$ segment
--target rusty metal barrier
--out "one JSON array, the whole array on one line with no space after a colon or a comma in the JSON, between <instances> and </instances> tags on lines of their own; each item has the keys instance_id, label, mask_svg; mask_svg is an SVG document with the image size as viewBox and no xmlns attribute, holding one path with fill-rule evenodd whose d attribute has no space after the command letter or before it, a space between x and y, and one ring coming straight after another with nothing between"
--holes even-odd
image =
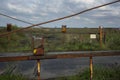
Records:
<instances>
[{"instance_id":1,"label":"rusty metal barrier","mask_svg":"<svg viewBox=\"0 0 120 80\"><path fill-rule=\"evenodd\" d=\"M60 52L62 53L64 54L60 54L60 53L59 51L59 54L47 54L43 56L36 56L32 55L26 56L11 56L7 57L3 56L0 57L0 62L16 61L33 60L37 60L37 66L38 80L40 80L40 64L41 66L40 60L51 59L57 59L70 58L74 58L85 57L89 57L90 59L90 67L89 65L90 69L90 80L92 80L93 76L93 57L108 56L120 56L120 50L116 51L80 51L68 52Z\"/></svg>"}]
</instances>

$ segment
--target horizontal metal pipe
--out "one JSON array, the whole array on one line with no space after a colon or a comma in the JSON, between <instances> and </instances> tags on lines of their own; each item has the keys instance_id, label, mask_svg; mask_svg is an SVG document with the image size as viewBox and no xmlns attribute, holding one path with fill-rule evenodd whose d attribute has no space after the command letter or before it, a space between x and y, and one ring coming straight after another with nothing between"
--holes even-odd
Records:
<instances>
[{"instance_id":1,"label":"horizontal metal pipe","mask_svg":"<svg viewBox=\"0 0 120 80\"><path fill-rule=\"evenodd\" d=\"M62 52L65 54L58 54L60 53L56 54L50 54L42 56L32 56L34 55L26 56L11 56L7 57L9 56L5 57L6 56L0 57L0 62L16 61L31 60L36 60L40 59L38 60L51 59L59 59L68 58L72 58L87 57L91 57L89 56L93 57L106 56L120 56L120 51L81 51L83 52L79 51L80 52Z\"/></svg>"}]
</instances>

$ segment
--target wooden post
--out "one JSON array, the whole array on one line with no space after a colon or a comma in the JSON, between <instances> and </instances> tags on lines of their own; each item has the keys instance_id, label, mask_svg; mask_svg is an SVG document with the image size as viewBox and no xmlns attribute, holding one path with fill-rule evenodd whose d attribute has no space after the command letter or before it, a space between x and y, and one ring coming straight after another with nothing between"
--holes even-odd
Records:
<instances>
[{"instance_id":1,"label":"wooden post","mask_svg":"<svg viewBox=\"0 0 120 80\"><path fill-rule=\"evenodd\" d=\"M62 25L62 30L61 31L62 33L66 33L66 29L67 31L66 26L67 25Z\"/></svg>"},{"instance_id":2,"label":"wooden post","mask_svg":"<svg viewBox=\"0 0 120 80\"><path fill-rule=\"evenodd\" d=\"M93 76L93 65L92 56L90 56L90 80L92 80Z\"/></svg>"},{"instance_id":3,"label":"wooden post","mask_svg":"<svg viewBox=\"0 0 120 80\"><path fill-rule=\"evenodd\" d=\"M103 43L103 31L101 26L99 26L99 30L100 36L99 34L100 38L99 37L100 40L100 45L102 49Z\"/></svg>"},{"instance_id":4,"label":"wooden post","mask_svg":"<svg viewBox=\"0 0 120 80\"><path fill-rule=\"evenodd\" d=\"M63 39L62 43L65 44L66 33L65 35L66 31L67 31L67 26L66 25L62 25L62 29L61 31L63 34L64 32L63 37L62 41Z\"/></svg>"},{"instance_id":5,"label":"wooden post","mask_svg":"<svg viewBox=\"0 0 120 80\"><path fill-rule=\"evenodd\" d=\"M40 65L40 60L37 60L37 68L38 80L40 80L40 69L41 63Z\"/></svg>"}]
</instances>

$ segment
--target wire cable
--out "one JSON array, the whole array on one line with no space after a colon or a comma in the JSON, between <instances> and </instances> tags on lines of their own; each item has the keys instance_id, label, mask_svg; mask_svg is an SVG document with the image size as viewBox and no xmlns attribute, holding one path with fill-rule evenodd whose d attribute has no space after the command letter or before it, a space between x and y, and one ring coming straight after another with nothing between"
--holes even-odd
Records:
<instances>
[{"instance_id":1,"label":"wire cable","mask_svg":"<svg viewBox=\"0 0 120 80\"><path fill-rule=\"evenodd\" d=\"M13 33L22 31L23 30L31 28L35 26L41 25L53 22L61 20L75 16L77 16L78 15L92 10L105 6L115 3L120 2L120 0L116 0L116 1L111 2L101 5L91 8L81 11L77 13L66 16L59 18L55 18L57 19L50 20L36 24L30 25L32 26L27 26L27 27L16 30L9 32L5 32L7 33L0 34L0 37L3 37L9 35Z\"/></svg>"},{"instance_id":2,"label":"wire cable","mask_svg":"<svg viewBox=\"0 0 120 80\"><path fill-rule=\"evenodd\" d=\"M27 21L16 18L15 18L11 16L5 15L7 14L0 13L0 15L1 15L8 18L18 21L25 23L32 25L35 25L33 23L27 22ZM38 26L41 27L42 29L42 26Z\"/></svg>"},{"instance_id":3,"label":"wire cable","mask_svg":"<svg viewBox=\"0 0 120 80\"><path fill-rule=\"evenodd\" d=\"M17 21L19 21L25 23L32 25L34 25L32 23L22 20L12 17L2 13L0 13L0 15L13 19Z\"/></svg>"}]
</instances>

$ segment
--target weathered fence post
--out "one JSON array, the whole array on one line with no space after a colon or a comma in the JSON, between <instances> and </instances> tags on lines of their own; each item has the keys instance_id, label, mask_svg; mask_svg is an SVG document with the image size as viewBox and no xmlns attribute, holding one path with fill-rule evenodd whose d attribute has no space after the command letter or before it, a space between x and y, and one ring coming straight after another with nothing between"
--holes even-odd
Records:
<instances>
[{"instance_id":1,"label":"weathered fence post","mask_svg":"<svg viewBox=\"0 0 120 80\"><path fill-rule=\"evenodd\" d=\"M90 80L92 80L93 76L93 63L92 56L90 56Z\"/></svg>"},{"instance_id":2,"label":"weathered fence post","mask_svg":"<svg viewBox=\"0 0 120 80\"><path fill-rule=\"evenodd\" d=\"M11 32L12 30L12 24L7 24L7 32ZM12 35L8 35L8 41L12 38L10 36Z\"/></svg>"},{"instance_id":3,"label":"weathered fence post","mask_svg":"<svg viewBox=\"0 0 120 80\"><path fill-rule=\"evenodd\" d=\"M37 60L37 68L38 80L40 80L40 71L41 65L40 60Z\"/></svg>"},{"instance_id":4,"label":"weathered fence post","mask_svg":"<svg viewBox=\"0 0 120 80\"><path fill-rule=\"evenodd\" d=\"M32 35L32 43L31 41L32 46L31 47L33 52L34 48L34 37Z\"/></svg>"},{"instance_id":5,"label":"weathered fence post","mask_svg":"<svg viewBox=\"0 0 120 80\"><path fill-rule=\"evenodd\" d=\"M100 46L102 49L103 43L103 31L101 26L99 26L99 34L100 32L99 36L100 42Z\"/></svg>"}]
</instances>

